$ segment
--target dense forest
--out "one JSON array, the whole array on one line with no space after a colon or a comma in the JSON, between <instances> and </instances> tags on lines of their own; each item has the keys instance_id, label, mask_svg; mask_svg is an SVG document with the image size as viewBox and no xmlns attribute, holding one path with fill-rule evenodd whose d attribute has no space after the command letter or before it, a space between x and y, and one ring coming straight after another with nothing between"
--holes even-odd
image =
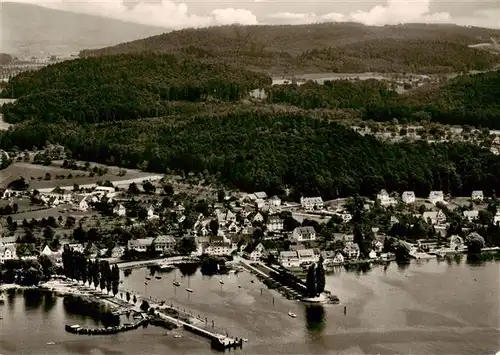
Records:
<instances>
[{"instance_id":1,"label":"dense forest","mask_svg":"<svg viewBox=\"0 0 500 355\"><path fill-rule=\"evenodd\" d=\"M308 111L292 113L280 112L270 115L254 109L244 112L213 115L203 114L177 121L173 126L171 119L137 120L95 125L79 125L75 123L47 124L30 122L23 123L1 136L0 146L5 149L14 146L24 149L44 145L47 141L60 143L72 150L74 158L115 164L163 173L167 170L213 174L223 181L247 191L264 190L270 193L279 193L288 185L294 194L321 195L325 198L351 195L358 192L364 195L371 195L383 188L394 191L414 190L419 196L426 196L432 189L442 190L460 196L469 195L473 189L483 189L487 195L500 190L500 177L498 173L500 157L478 147L459 144L429 145L425 143L385 145L372 137L363 137L346 128L325 120L312 119Z\"/></svg>"},{"instance_id":2,"label":"dense forest","mask_svg":"<svg viewBox=\"0 0 500 355\"><path fill-rule=\"evenodd\" d=\"M5 104L2 109L6 121L13 123L32 118L49 122L54 122L65 119L81 122L99 122L157 116L167 113L166 101L195 101L210 100L233 101L247 96L249 90L271 84L271 80L268 76L219 63L212 63L183 59L170 55L156 55L125 55L67 61L49 66L36 72L24 72L12 79L2 93L3 98L20 98L16 104Z\"/></svg>"},{"instance_id":3,"label":"dense forest","mask_svg":"<svg viewBox=\"0 0 500 355\"><path fill-rule=\"evenodd\" d=\"M346 45L311 50L304 52L297 57L296 61L300 67L322 68L332 72L382 72L401 73L405 72L429 74L452 72L467 72L471 70L481 70L490 69L500 62L500 57L491 53L470 48L462 44L440 40L400 39L378 39L374 40L362 41Z\"/></svg>"},{"instance_id":4,"label":"dense forest","mask_svg":"<svg viewBox=\"0 0 500 355\"><path fill-rule=\"evenodd\" d=\"M326 71L343 72L397 71L402 72L439 72L489 68L499 61L489 52L466 47L482 41L490 41L490 37L500 37L500 31L473 27L469 28L452 25L409 24L392 26L366 26L355 23L323 23L297 26L288 25L276 26L223 26L198 29L187 29L168 33L97 50L85 50L80 53L81 57L97 56L115 54L148 52L165 53L175 53L198 58L215 58L232 62L237 62L244 66L276 74Z\"/></svg>"}]
</instances>

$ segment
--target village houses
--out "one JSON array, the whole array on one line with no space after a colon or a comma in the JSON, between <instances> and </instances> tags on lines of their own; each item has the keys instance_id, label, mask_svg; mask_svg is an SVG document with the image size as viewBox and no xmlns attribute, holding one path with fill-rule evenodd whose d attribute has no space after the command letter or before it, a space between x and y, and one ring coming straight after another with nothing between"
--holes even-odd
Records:
<instances>
[{"instance_id":1,"label":"village houses","mask_svg":"<svg viewBox=\"0 0 500 355\"><path fill-rule=\"evenodd\" d=\"M156 251L163 252L173 251L174 250L176 245L176 241L175 238L169 235L161 235L157 237L153 240L153 244Z\"/></svg>"},{"instance_id":2,"label":"village houses","mask_svg":"<svg viewBox=\"0 0 500 355\"><path fill-rule=\"evenodd\" d=\"M315 209L323 209L324 205L323 201L321 197L301 197L300 201L302 208L309 211Z\"/></svg>"},{"instance_id":3,"label":"village houses","mask_svg":"<svg viewBox=\"0 0 500 355\"><path fill-rule=\"evenodd\" d=\"M310 226L306 226L304 227L296 227L292 233L292 239L298 242L310 241L314 241L316 238L316 233L314 227Z\"/></svg>"},{"instance_id":4,"label":"village houses","mask_svg":"<svg viewBox=\"0 0 500 355\"><path fill-rule=\"evenodd\" d=\"M468 219L469 222L472 222L476 220L479 216L479 211L475 210L471 210L469 211L464 211L463 213L464 217Z\"/></svg>"},{"instance_id":5,"label":"village houses","mask_svg":"<svg viewBox=\"0 0 500 355\"><path fill-rule=\"evenodd\" d=\"M128 249L130 250L134 250L140 252L146 252L151 245L152 245L154 238L140 238L138 239L132 239L128 241Z\"/></svg>"},{"instance_id":6,"label":"village houses","mask_svg":"<svg viewBox=\"0 0 500 355\"><path fill-rule=\"evenodd\" d=\"M279 231L283 230L284 226L284 221L278 216L271 216L269 218L266 226L268 231L271 232L275 231Z\"/></svg>"},{"instance_id":7,"label":"village houses","mask_svg":"<svg viewBox=\"0 0 500 355\"><path fill-rule=\"evenodd\" d=\"M246 247L244 251L244 255L249 259L255 261L259 260L263 257L265 256L266 250L262 243L258 243L257 245L251 243L246 246Z\"/></svg>"},{"instance_id":8,"label":"village houses","mask_svg":"<svg viewBox=\"0 0 500 355\"><path fill-rule=\"evenodd\" d=\"M17 259L16 245L14 244L4 244L0 242L0 264L7 260L12 260Z\"/></svg>"},{"instance_id":9,"label":"village houses","mask_svg":"<svg viewBox=\"0 0 500 355\"><path fill-rule=\"evenodd\" d=\"M269 199L269 203L271 206L278 207L281 205L281 199L277 196L276 195L274 196Z\"/></svg>"},{"instance_id":10,"label":"village houses","mask_svg":"<svg viewBox=\"0 0 500 355\"><path fill-rule=\"evenodd\" d=\"M347 259L355 259L359 258L360 252L360 250L358 244L355 243L350 241L350 242L345 243L345 248L344 246L343 252Z\"/></svg>"},{"instance_id":11,"label":"village houses","mask_svg":"<svg viewBox=\"0 0 500 355\"><path fill-rule=\"evenodd\" d=\"M432 225L436 225L441 224L446 222L446 216L442 210L438 210L440 211L425 211L422 215L422 219L426 222L431 224Z\"/></svg>"},{"instance_id":12,"label":"village houses","mask_svg":"<svg viewBox=\"0 0 500 355\"><path fill-rule=\"evenodd\" d=\"M341 264L345 261L344 257L340 251L333 251L329 250L327 251L323 251L322 250L321 255L323 258L324 262L324 266L336 265Z\"/></svg>"}]
</instances>

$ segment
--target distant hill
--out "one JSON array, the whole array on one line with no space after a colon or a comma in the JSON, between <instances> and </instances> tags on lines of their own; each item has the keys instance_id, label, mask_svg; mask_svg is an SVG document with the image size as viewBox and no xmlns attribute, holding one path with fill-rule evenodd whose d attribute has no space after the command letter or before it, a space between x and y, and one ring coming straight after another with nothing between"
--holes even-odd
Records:
<instances>
[{"instance_id":1,"label":"distant hill","mask_svg":"<svg viewBox=\"0 0 500 355\"><path fill-rule=\"evenodd\" d=\"M53 54L60 54L77 53L84 48L99 48L114 45L123 42L160 34L168 29L125 22L113 19L44 8L37 5L2 2L1 7L1 29L2 41L0 41L0 52L15 54L38 55L42 52Z\"/></svg>"},{"instance_id":2,"label":"distant hill","mask_svg":"<svg viewBox=\"0 0 500 355\"><path fill-rule=\"evenodd\" d=\"M459 56L466 59L464 65L473 68L482 69L497 61L492 54L467 47L486 38L500 36L500 30L450 25L410 24L394 26L366 26L356 23L322 23L324 24L271 26L224 26L199 29L187 29L168 33L97 50L84 50L79 55L83 57L110 54L146 52L178 52L196 57L224 59L244 63L249 67L275 73L289 73L326 71L331 72L398 71L420 71L424 68L433 71L460 71L455 62L451 64L449 58ZM411 57L416 52L425 53L425 59L420 56L418 64L412 63Z\"/></svg>"}]
</instances>

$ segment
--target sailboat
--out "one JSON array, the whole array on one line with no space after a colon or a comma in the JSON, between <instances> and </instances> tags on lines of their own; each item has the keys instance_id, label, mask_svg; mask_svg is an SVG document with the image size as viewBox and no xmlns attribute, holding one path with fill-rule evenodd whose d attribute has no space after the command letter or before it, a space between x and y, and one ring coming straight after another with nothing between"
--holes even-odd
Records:
<instances>
[{"instance_id":1,"label":"sailboat","mask_svg":"<svg viewBox=\"0 0 500 355\"><path fill-rule=\"evenodd\" d=\"M173 285L177 287L181 286L180 285L180 284L176 279L177 271L175 271Z\"/></svg>"},{"instance_id":2,"label":"sailboat","mask_svg":"<svg viewBox=\"0 0 500 355\"><path fill-rule=\"evenodd\" d=\"M221 278L219 281L220 284L224 284L224 282Z\"/></svg>"},{"instance_id":3,"label":"sailboat","mask_svg":"<svg viewBox=\"0 0 500 355\"><path fill-rule=\"evenodd\" d=\"M188 288L186 288L186 291L192 293L193 291L194 290L190 288L190 277L188 277Z\"/></svg>"}]
</instances>

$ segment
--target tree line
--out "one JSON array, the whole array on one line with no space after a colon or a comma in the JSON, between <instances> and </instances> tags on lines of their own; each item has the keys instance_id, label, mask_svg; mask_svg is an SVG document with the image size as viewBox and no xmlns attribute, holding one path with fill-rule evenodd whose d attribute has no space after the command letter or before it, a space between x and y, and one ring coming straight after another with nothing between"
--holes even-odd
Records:
<instances>
[{"instance_id":1,"label":"tree line","mask_svg":"<svg viewBox=\"0 0 500 355\"><path fill-rule=\"evenodd\" d=\"M75 159L105 163L112 159L119 165L158 173L175 172L211 174L221 181L247 191L263 190L273 194L282 194L285 188L290 188L290 193L298 199L302 193L309 196L320 195L327 199L348 196L358 193L370 197L383 189L400 192L412 190L420 197L426 197L431 190L442 190L455 196L468 196L473 190L482 189L487 196L500 189L500 178L498 174L499 157L480 147L462 143L428 144L424 142L384 144L370 136L362 136L336 123L313 118L308 111L268 113L250 107L250 110L213 115L203 114L183 119L181 124L172 125L168 118L163 120L130 121L104 125L92 125L25 123L0 135L0 147L17 147L28 150L33 145L42 146L47 141L60 143L72 151Z\"/></svg>"},{"instance_id":2,"label":"tree line","mask_svg":"<svg viewBox=\"0 0 500 355\"><path fill-rule=\"evenodd\" d=\"M118 267L115 263L112 268L107 260L94 260L88 259L81 253L73 250L67 245L65 244L62 255L63 268L65 276L92 285L96 288L98 287L102 290L106 289L108 293L112 292L114 296L118 293L120 280L120 276Z\"/></svg>"}]
</instances>

